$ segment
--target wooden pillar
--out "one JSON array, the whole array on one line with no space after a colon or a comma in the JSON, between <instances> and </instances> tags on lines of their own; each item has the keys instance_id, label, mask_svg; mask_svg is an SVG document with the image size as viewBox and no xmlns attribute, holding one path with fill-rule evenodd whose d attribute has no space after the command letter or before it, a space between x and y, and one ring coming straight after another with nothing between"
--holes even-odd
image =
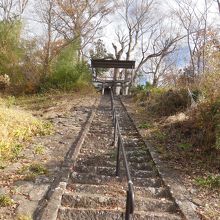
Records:
<instances>
[{"instance_id":1,"label":"wooden pillar","mask_svg":"<svg viewBox=\"0 0 220 220\"><path fill-rule=\"evenodd\" d=\"M102 85L102 95L104 95L105 87L103 82Z\"/></svg>"},{"instance_id":2,"label":"wooden pillar","mask_svg":"<svg viewBox=\"0 0 220 220\"><path fill-rule=\"evenodd\" d=\"M129 82L125 82L125 95L128 95L129 89Z\"/></svg>"}]
</instances>

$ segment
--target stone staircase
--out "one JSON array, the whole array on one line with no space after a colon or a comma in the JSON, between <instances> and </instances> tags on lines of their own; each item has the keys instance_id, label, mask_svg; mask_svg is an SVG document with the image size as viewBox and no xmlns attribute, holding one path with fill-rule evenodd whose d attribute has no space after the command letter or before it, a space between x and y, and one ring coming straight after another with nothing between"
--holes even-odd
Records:
<instances>
[{"instance_id":1,"label":"stone staircase","mask_svg":"<svg viewBox=\"0 0 220 220\"><path fill-rule=\"evenodd\" d=\"M110 95L103 96L97 112L81 150L71 175L65 192L62 197L61 206L58 212L57 220L109 220L124 219L125 206L126 200L126 190L127 182L124 178L124 171L122 167L120 177L115 177L116 157L116 150L113 146L113 134L112 115L110 107ZM120 114L120 123L123 124L122 128L122 132L125 142L125 147L128 159L135 191L135 213L131 219L148 219L175 220L184 219L170 195L168 188L165 187L162 180L158 174L150 155L143 142L126 114L122 112L122 108L119 101L117 103Z\"/></svg>"}]
</instances>

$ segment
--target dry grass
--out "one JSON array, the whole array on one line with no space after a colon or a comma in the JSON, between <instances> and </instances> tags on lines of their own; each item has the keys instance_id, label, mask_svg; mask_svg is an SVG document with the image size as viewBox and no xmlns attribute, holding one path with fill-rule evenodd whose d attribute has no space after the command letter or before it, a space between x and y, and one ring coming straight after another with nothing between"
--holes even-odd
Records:
<instances>
[{"instance_id":1,"label":"dry grass","mask_svg":"<svg viewBox=\"0 0 220 220\"><path fill-rule=\"evenodd\" d=\"M52 129L52 125L48 123L33 117L31 113L23 110L17 107L10 103L9 103L8 99L4 99L0 98L0 163L1 167L4 163L17 158L20 152L25 146L25 141L31 140L31 137L38 135L45 135L50 133Z\"/></svg>"},{"instance_id":2,"label":"dry grass","mask_svg":"<svg viewBox=\"0 0 220 220\"><path fill-rule=\"evenodd\" d=\"M13 200L7 195L0 195L0 207L5 207L10 206L14 204Z\"/></svg>"}]
</instances>

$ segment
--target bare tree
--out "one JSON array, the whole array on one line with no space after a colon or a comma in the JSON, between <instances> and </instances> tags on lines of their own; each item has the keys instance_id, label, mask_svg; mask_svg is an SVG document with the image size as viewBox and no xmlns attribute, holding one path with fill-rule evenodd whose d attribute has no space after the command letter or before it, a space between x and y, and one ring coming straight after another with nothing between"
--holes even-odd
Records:
<instances>
[{"instance_id":1,"label":"bare tree","mask_svg":"<svg viewBox=\"0 0 220 220\"><path fill-rule=\"evenodd\" d=\"M151 16L151 8L153 5L153 0L143 0L139 1L131 0L124 0L123 5L125 12L126 13L120 15L123 19L127 29L127 36L128 40L127 43L126 60L129 60L132 52L135 50L138 44L139 39L145 34L151 25L149 27L149 23Z\"/></svg>"},{"instance_id":2,"label":"bare tree","mask_svg":"<svg viewBox=\"0 0 220 220\"><path fill-rule=\"evenodd\" d=\"M205 55L206 35L208 26L207 22L209 7L210 9L211 4L208 5L208 4L207 0L204 0L204 8L202 9L198 7L198 2L196 2L192 0L176 0L177 6L178 7L174 9L174 12L180 21L181 24L186 34L186 38L189 51L190 55L190 63L193 77L194 76L201 74L200 73L206 71L204 70L205 64Z\"/></svg>"},{"instance_id":3,"label":"bare tree","mask_svg":"<svg viewBox=\"0 0 220 220\"><path fill-rule=\"evenodd\" d=\"M74 41L78 43L79 51L78 49L79 58L80 60L82 53L83 49L92 41L94 37L101 28L101 24L105 16L109 13L111 9L109 1L105 0L101 1L97 0L55 0L55 8L54 12L56 16L56 21L53 27L63 36L65 40L70 42Z\"/></svg>"},{"instance_id":4,"label":"bare tree","mask_svg":"<svg viewBox=\"0 0 220 220\"><path fill-rule=\"evenodd\" d=\"M43 38L44 43L43 48L44 48L42 57L43 63L43 71L44 77L45 77L50 74L50 68L51 62L56 54L54 54L52 53L54 44L57 38L57 34L54 29L53 27L55 22L54 12L55 8L55 5L53 0L39 0L37 3L36 8L36 12L39 18L39 22L43 24L45 28L45 34L46 36L44 40Z\"/></svg>"},{"instance_id":5,"label":"bare tree","mask_svg":"<svg viewBox=\"0 0 220 220\"><path fill-rule=\"evenodd\" d=\"M140 46L141 52L140 60L139 62L133 76L133 81L135 81L141 68L153 59L158 61L157 63L157 67L154 72L153 75L155 75L154 80L154 85L156 86L158 82L157 75L157 73L159 69L162 62L165 59L172 53L174 52L177 46L178 41L183 38L180 36L178 32L176 34L171 23L171 29L168 29L168 25L163 23L162 21L159 21L156 25L149 30L148 38L145 34L143 36L141 40L141 48Z\"/></svg>"},{"instance_id":6,"label":"bare tree","mask_svg":"<svg viewBox=\"0 0 220 220\"><path fill-rule=\"evenodd\" d=\"M126 60L130 60L132 53L137 49L139 42L141 38L148 30L151 27L152 23L150 22L151 14L151 8L153 8L154 2L153 0L143 0L139 1L131 0L123 0L120 6L121 10L119 12L120 16L122 19L125 26L126 27L124 31L117 32L117 36L118 42L122 45L119 39L123 39L123 52L125 52L126 56ZM125 72L125 80L127 80L129 76L129 74L127 70Z\"/></svg>"},{"instance_id":7,"label":"bare tree","mask_svg":"<svg viewBox=\"0 0 220 220\"><path fill-rule=\"evenodd\" d=\"M220 0L215 0L217 1L219 13L220 13Z\"/></svg>"},{"instance_id":8,"label":"bare tree","mask_svg":"<svg viewBox=\"0 0 220 220\"><path fill-rule=\"evenodd\" d=\"M28 2L28 0L0 0L0 14L3 21L9 21L13 19L20 19L22 14L23 14Z\"/></svg>"},{"instance_id":9,"label":"bare tree","mask_svg":"<svg viewBox=\"0 0 220 220\"><path fill-rule=\"evenodd\" d=\"M117 41L118 46L117 44L116 46L116 43L112 43L112 45L114 49L114 55L116 60L121 60L121 58L124 52L126 46L127 40L128 42L127 38L120 29L116 31ZM114 80L118 80L116 79L121 78L119 75L119 70L120 69L116 68L114 70L114 77L113 75Z\"/></svg>"},{"instance_id":10,"label":"bare tree","mask_svg":"<svg viewBox=\"0 0 220 220\"><path fill-rule=\"evenodd\" d=\"M142 68L142 72L147 75L151 75L150 76L152 79L152 86L155 87L157 87L160 83L164 84L162 82L166 76L169 72L171 68L171 67L175 65L175 60L170 57L162 55L158 57L155 57L149 60L149 64ZM171 54L173 52L172 50Z\"/></svg>"},{"instance_id":11,"label":"bare tree","mask_svg":"<svg viewBox=\"0 0 220 220\"><path fill-rule=\"evenodd\" d=\"M131 78L133 84L137 77L139 72L146 63L152 59L157 57L161 60L158 64L157 70L159 66L164 58L174 51L176 44L181 37L177 34L174 33L166 34L170 32L164 27L168 24L161 21L165 19L159 16L155 18L156 1L152 0L147 1L145 0L138 1L132 0L123 0L119 12L119 14L123 21L124 30L117 33L117 39L118 43L122 46L122 41L119 40L124 38L123 45L123 53L125 53L126 60L133 58L138 53L137 66ZM125 75L125 80L127 80L130 74L126 70ZM155 74L155 85L157 84Z\"/></svg>"}]
</instances>

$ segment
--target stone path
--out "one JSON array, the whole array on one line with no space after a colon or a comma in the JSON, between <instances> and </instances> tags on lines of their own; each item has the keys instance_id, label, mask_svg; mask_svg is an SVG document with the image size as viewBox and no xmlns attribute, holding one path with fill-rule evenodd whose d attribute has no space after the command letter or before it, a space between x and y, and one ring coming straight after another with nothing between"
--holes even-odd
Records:
<instances>
[{"instance_id":1,"label":"stone path","mask_svg":"<svg viewBox=\"0 0 220 220\"><path fill-rule=\"evenodd\" d=\"M126 191L126 187L127 183L124 176L115 177L116 155L116 150L113 146L113 129L110 102L110 96L104 95L102 99L92 123L76 161L73 161L72 171L67 183L61 191L62 195L60 202L57 206L57 215L50 215L50 211L54 213L54 210L46 209L47 213L45 216L45 210L41 219L46 219L55 220L79 220L86 219L97 220L123 219L125 209ZM185 219L182 214L171 195L168 188L164 184L158 172L147 148L121 104L119 100L116 100L116 104L119 114L120 122L122 129L122 133L125 143L125 147L134 184L135 194L135 213L132 219L162 219L164 220Z\"/></svg>"}]
</instances>

